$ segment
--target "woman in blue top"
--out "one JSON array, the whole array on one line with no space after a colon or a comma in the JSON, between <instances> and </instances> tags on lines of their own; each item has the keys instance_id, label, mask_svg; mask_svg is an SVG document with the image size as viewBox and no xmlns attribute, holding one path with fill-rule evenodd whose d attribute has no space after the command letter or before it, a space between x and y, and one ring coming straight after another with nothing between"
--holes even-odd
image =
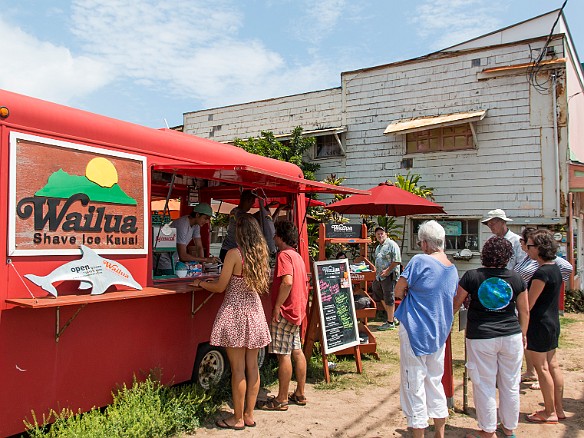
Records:
<instances>
[{"instance_id":1,"label":"woman in blue top","mask_svg":"<svg viewBox=\"0 0 584 438\"><path fill-rule=\"evenodd\" d=\"M458 274L456 268L448 259L444 252L445 232L441 225L432 220L423 223L418 230L418 244L424 253L415 255L410 261L401 275L395 287L395 296L403 299L395 314L401 323L399 334L400 338L400 399L403 412L407 419L408 427L413 428L413 438L422 438L430 417L434 419L435 437L444 438L445 423L448 416L447 402L441 380L444 372L444 350L453 320L452 306L458 283Z\"/></svg>"},{"instance_id":2,"label":"woman in blue top","mask_svg":"<svg viewBox=\"0 0 584 438\"><path fill-rule=\"evenodd\" d=\"M529 317L526 284L518 273L505 268L513 255L513 248L510 242L503 237L494 236L486 241L481 252L482 268L467 271L460 281L457 294L454 300L454 314L458 310L467 297L470 296L466 334L467 368L473 384L473 396L480 432L470 433L466 437L495 438L497 426L497 387L499 391L499 414L501 421L501 430L505 436L513 437L518 424L520 403L519 398L520 375Z\"/></svg>"}]
</instances>

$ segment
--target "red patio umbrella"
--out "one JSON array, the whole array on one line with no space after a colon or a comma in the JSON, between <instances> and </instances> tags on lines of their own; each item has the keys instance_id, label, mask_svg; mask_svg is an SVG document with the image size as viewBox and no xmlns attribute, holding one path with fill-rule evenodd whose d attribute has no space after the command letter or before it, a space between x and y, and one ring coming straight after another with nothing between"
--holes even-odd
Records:
<instances>
[{"instance_id":1,"label":"red patio umbrella","mask_svg":"<svg viewBox=\"0 0 584 438\"><path fill-rule=\"evenodd\" d=\"M443 207L437 204L419 196L397 187L390 182L378 183L378 185L368 190L372 195L354 195L326 206L325 208L335 211L342 214L359 214L383 216L405 216L419 214L445 214Z\"/></svg>"}]
</instances>

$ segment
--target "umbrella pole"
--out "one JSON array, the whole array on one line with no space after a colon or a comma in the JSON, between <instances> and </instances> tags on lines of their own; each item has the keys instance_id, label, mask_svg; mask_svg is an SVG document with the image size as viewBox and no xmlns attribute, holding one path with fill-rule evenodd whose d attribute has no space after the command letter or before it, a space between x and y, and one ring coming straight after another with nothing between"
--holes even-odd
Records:
<instances>
[{"instance_id":1,"label":"umbrella pole","mask_svg":"<svg viewBox=\"0 0 584 438\"><path fill-rule=\"evenodd\" d=\"M402 232L401 246L400 253L404 254L403 253L405 238L406 221L407 217L405 216L404 215L404 220Z\"/></svg>"}]
</instances>

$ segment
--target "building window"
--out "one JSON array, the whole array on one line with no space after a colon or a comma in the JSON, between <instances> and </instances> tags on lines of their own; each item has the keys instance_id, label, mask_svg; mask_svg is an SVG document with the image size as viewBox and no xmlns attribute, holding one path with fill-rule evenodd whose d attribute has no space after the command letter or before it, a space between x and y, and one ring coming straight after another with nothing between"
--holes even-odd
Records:
<instances>
[{"instance_id":1,"label":"building window","mask_svg":"<svg viewBox=\"0 0 584 438\"><path fill-rule=\"evenodd\" d=\"M448 151L470 149L474 149L473 135L469 123L460 125L436 128L428 130L415 132L406 134L406 153L412 153L429 152Z\"/></svg>"},{"instance_id":2,"label":"building window","mask_svg":"<svg viewBox=\"0 0 584 438\"><path fill-rule=\"evenodd\" d=\"M334 134L330 135L322 135L314 137L316 140L314 157L318 158L337 157L345 155L343 149L339 143L339 141L343 142L344 141L342 133L335 135Z\"/></svg>"},{"instance_id":3,"label":"building window","mask_svg":"<svg viewBox=\"0 0 584 438\"><path fill-rule=\"evenodd\" d=\"M465 248L475 252L479 252L479 231L480 219L450 218L436 221L444 227L446 234L445 251L458 251ZM417 246L417 233L420 225L428 219L412 219L412 232L413 232L410 246L412 250L420 250Z\"/></svg>"}]
</instances>

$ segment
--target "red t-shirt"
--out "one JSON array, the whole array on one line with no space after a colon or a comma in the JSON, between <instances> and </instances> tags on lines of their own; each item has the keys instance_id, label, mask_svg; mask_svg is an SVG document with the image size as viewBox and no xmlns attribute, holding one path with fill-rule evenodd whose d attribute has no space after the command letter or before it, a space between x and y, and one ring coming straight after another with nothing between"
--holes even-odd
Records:
<instances>
[{"instance_id":1,"label":"red t-shirt","mask_svg":"<svg viewBox=\"0 0 584 438\"><path fill-rule=\"evenodd\" d=\"M308 298L307 276L304 261L300 255L293 249L289 249L278 252L271 291L272 299L272 307L276 303L283 275L292 275L293 282L290 294L281 307L281 314L287 321L300 326L306 314L306 309Z\"/></svg>"}]
</instances>

